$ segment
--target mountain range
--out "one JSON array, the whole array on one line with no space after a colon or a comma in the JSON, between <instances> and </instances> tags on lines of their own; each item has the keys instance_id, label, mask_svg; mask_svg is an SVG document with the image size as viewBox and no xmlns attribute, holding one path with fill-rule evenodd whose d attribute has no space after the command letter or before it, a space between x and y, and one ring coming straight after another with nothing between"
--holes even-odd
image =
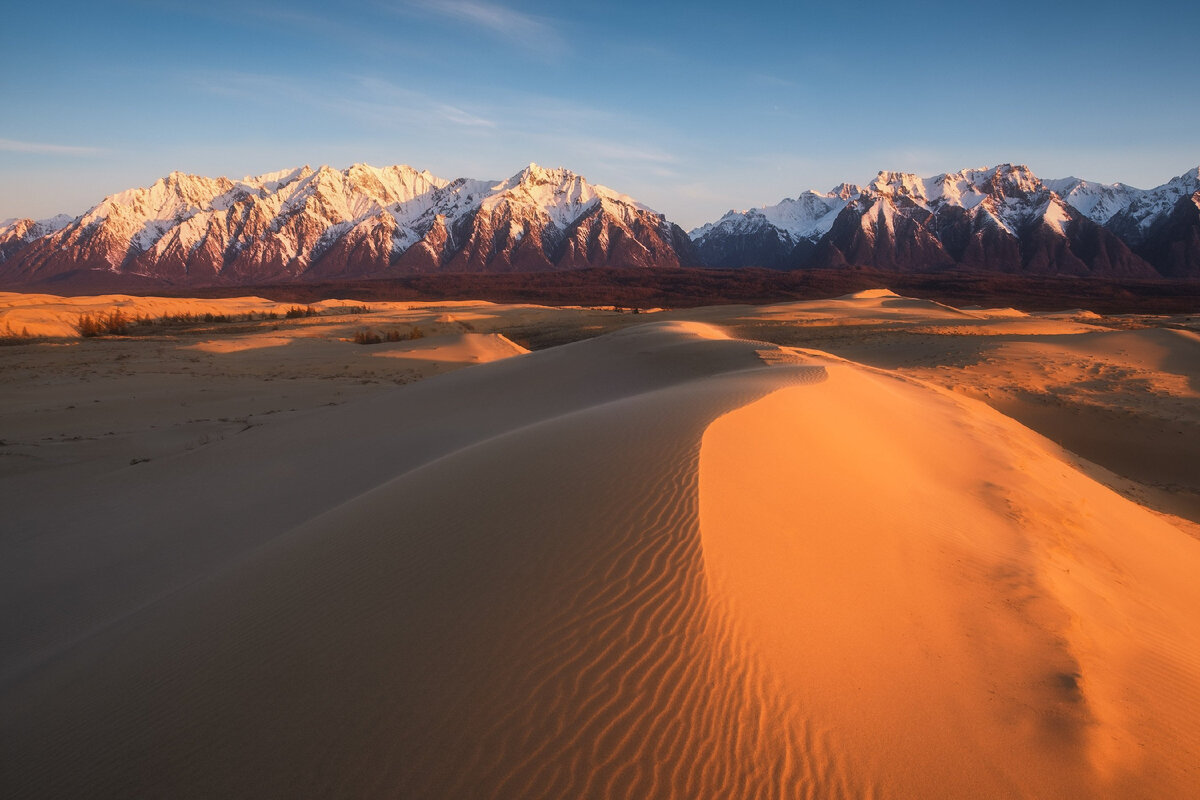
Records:
<instances>
[{"instance_id":1,"label":"mountain range","mask_svg":"<svg viewBox=\"0 0 1200 800\"><path fill-rule=\"evenodd\" d=\"M923 179L910 173L882 172L867 186L841 184L825 194L810 191L772 206L733 212L690 233L703 263L715 267L761 266L782 269L821 267L870 267L887 271L930 272L951 268L1045 275L1059 274L1115 278L1200 277L1200 167L1151 190L1142 190L1122 184L1101 184L1075 178L1042 181L1025 166L1006 164L990 168L970 169Z\"/></svg>"},{"instance_id":2,"label":"mountain range","mask_svg":"<svg viewBox=\"0 0 1200 800\"><path fill-rule=\"evenodd\" d=\"M1060 274L1114 278L1200 278L1200 167L1151 190L1076 179L1041 180L1026 167L1007 164L924 178L908 173L882 172L868 185L841 184L825 194L810 191L772 206L730 213L689 233L635 200L563 169L547 169L533 164L505 181L447 180L407 166L373 167L359 163L346 169L300 167L237 180L172 173L149 186L110 195L81 216L0 222L0 285L15 288L73 283L95 278L193 286L380 277L429 272L529 272L596 267L765 267L779 269L867 267L884 271L926 272L959 269L1042 275Z\"/></svg>"}]
</instances>

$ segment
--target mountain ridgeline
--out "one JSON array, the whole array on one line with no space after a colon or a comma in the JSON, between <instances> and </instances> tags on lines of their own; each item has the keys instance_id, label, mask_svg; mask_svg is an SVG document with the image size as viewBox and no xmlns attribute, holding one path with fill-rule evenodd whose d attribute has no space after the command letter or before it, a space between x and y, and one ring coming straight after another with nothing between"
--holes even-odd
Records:
<instances>
[{"instance_id":1,"label":"mountain ridgeline","mask_svg":"<svg viewBox=\"0 0 1200 800\"><path fill-rule=\"evenodd\" d=\"M173 173L150 186L109 196L82 216L0 222L0 285L11 288L78 285L102 277L110 284L202 286L372 278L425 273L521 273L598 267L766 267L775 269L854 268L920 273L956 269L1009 274L1091 276L1113 279L1200 278L1200 167L1151 190L1075 179L1041 180L1024 166L1003 165L922 179L907 173L882 172L867 186L843 184L824 194L810 191L772 206L730 213L689 233L635 200L565 170L530 166L506 181L448 180L405 166L378 168L357 164L343 170L304 167L238 180Z\"/></svg>"},{"instance_id":2,"label":"mountain ridgeline","mask_svg":"<svg viewBox=\"0 0 1200 800\"><path fill-rule=\"evenodd\" d=\"M1042 181L1025 166L1006 165L923 178L907 173L882 172L867 186L843 184L825 194L808 192L773 206L728 214L690 233L704 265L725 267L760 266L779 269L865 267L888 271L917 272L964 269L1013 274L1092 276L1110 278L1200 278L1200 167L1152 190L1142 190L1121 184L1098 184L1074 178Z\"/></svg>"},{"instance_id":3,"label":"mountain ridgeline","mask_svg":"<svg viewBox=\"0 0 1200 800\"><path fill-rule=\"evenodd\" d=\"M506 181L446 180L404 165L381 168L358 164L344 170L300 168L234 181L173 173L149 186L112 195L77 219L15 220L0 227L0 282L7 284L70 283L98 272L186 285L237 284L378 277L426 272L532 272L597 266L674 267L698 261L687 233L631 198L589 182L569 171L532 165Z\"/></svg>"}]
</instances>

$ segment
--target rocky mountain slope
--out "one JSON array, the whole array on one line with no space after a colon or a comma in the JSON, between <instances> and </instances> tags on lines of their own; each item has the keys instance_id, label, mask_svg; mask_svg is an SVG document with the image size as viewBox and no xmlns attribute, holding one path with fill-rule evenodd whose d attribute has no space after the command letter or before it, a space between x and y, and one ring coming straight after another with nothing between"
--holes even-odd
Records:
<instances>
[{"instance_id":1,"label":"rocky mountain slope","mask_svg":"<svg viewBox=\"0 0 1200 800\"><path fill-rule=\"evenodd\" d=\"M562 169L545 169L533 164L506 181L448 180L405 166L376 168L358 163L344 170L305 167L236 180L173 173L149 186L112 195L77 219L13 220L0 227L0 279L9 284L68 281L97 273L181 284L248 283L441 271L470 272L534 271L611 265L671 268L696 261L688 235L661 216L628 197Z\"/></svg>"},{"instance_id":2,"label":"rocky mountain slope","mask_svg":"<svg viewBox=\"0 0 1200 800\"><path fill-rule=\"evenodd\" d=\"M764 266L782 269L857 266L915 272L961 267L1009 273L1091 275L1113 278L1200 277L1200 167L1154 189L1142 190L1122 184L1098 184L1074 178L1042 181L1025 166L1005 164L922 179L910 173L882 172L867 186L843 184L825 194L810 192L765 208L733 212L690 233L704 263L711 266Z\"/></svg>"}]
</instances>

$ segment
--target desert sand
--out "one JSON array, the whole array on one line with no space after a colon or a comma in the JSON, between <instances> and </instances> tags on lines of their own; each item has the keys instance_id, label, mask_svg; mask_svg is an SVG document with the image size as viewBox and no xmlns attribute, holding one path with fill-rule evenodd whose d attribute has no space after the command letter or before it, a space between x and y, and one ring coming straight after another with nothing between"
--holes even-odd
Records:
<instances>
[{"instance_id":1,"label":"desert sand","mask_svg":"<svg viewBox=\"0 0 1200 800\"><path fill-rule=\"evenodd\" d=\"M1192 796L1200 779L1200 387L1200 336L1195 318L1103 317L1084 311L1030 315L1014 309L958 309L881 290L825 301L622 314L615 310L460 303L317 303L311 317L150 328L128 337L73 338L78 315L122 307L131 315L283 313L288 306L260 299L184 300L4 295L0 328L53 337L0 347L0 759L0 794L13 797L941 797L1152 798ZM352 338L365 328L423 336L360 346Z\"/></svg>"}]
</instances>

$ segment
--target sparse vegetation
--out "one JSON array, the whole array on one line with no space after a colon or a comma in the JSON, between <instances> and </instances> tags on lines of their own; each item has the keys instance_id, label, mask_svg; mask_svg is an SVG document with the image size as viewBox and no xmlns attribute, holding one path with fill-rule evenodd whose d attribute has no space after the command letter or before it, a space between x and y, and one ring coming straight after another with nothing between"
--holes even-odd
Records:
<instances>
[{"instance_id":1,"label":"sparse vegetation","mask_svg":"<svg viewBox=\"0 0 1200 800\"><path fill-rule=\"evenodd\" d=\"M353 342L362 345L378 344L384 342L397 342L424 338L425 332L418 326L414 325L407 333L394 328L381 333L369 328L363 328L357 331L352 338Z\"/></svg>"},{"instance_id":2,"label":"sparse vegetation","mask_svg":"<svg viewBox=\"0 0 1200 800\"><path fill-rule=\"evenodd\" d=\"M45 337L35 335L29 332L28 328L23 326L20 332L13 329L10 323L6 322L3 330L0 330L0 345L5 345L26 344L43 338Z\"/></svg>"},{"instance_id":3,"label":"sparse vegetation","mask_svg":"<svg viewBox=\"0 0 1200 800\"><path fill-rule=\"evenodd\" d=\"M353 340L356 344L365 345L379 344L384 340L378 333L368 328L362 328L354 334Z\"/></svg>"},{"instance_id":4,"label":"sparse vegetation","mask_svg":"<svg viewBox=\"0 0 1200 800\"><path fill-rule=\"evenodd\" d=\"M112 310L106 314L100 313L94 316L89 314L80 315L77 328L81 336L87 338L103 335L124 335L128 333L131 320L120 308Z\"/></svg>"},{"instance_id":5,"label":"sparse vegetation","mask_svg":"<svg viewBox=\"0 0 1200 800\"><path fill-rule=\"evenodd\" d=\"M183 312L162 314L158 316L140 314L131 316L119 308L104 312L81 314L75 326L81 337L114 336L144 336L167 330L174 332L190 327L236 323L250 323L324 316L370 313L371 309L365 306L345 306L324 311L309 305L288 307L282 314L276 311L248 312L239 314L201 313ZM22 336L10 330L0 331L0 339L13 339ZM277 324L271 328L278 330Z\"/></svg>"}]
</instances>

